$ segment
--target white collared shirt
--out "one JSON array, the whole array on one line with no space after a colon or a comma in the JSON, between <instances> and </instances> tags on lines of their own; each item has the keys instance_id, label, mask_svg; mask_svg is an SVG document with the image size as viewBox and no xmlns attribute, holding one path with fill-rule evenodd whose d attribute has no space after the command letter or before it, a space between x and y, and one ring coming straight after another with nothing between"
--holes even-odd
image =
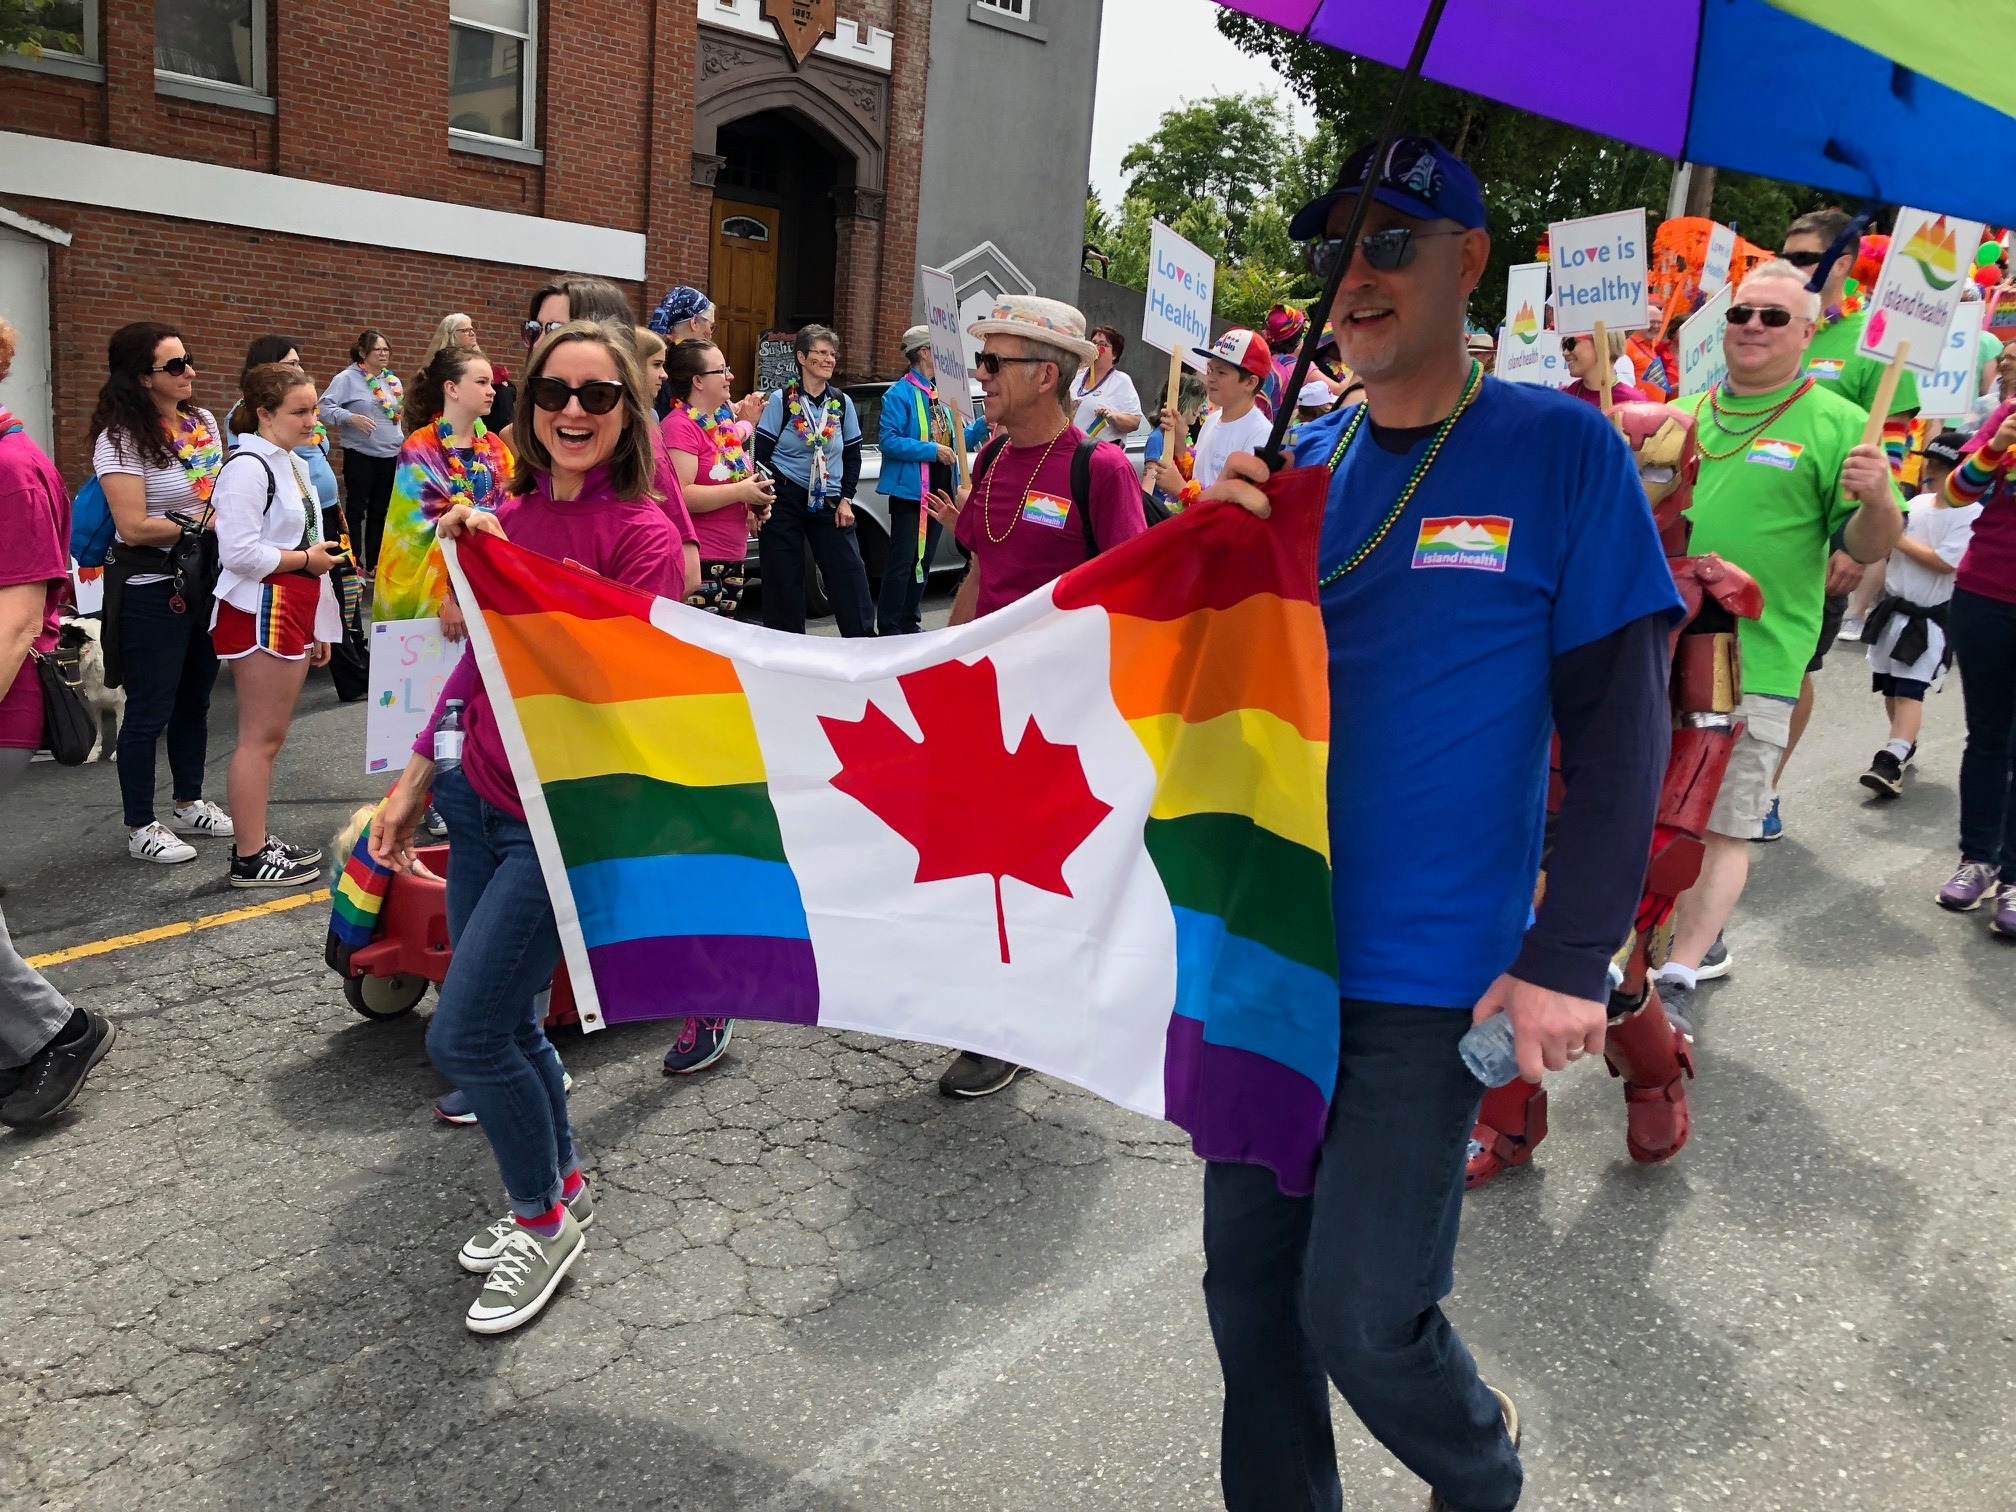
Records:
<instances>
[{"instance_id":1,"label":"white collared shirt","mask_svg":"<svg viewBox=\"0 0 2016 1512\"><path fill-rule=\"evenodd\" d=\"M262 580L279 571L285 553L301 549L304 530L311 541L321 539L319 500L298 458L255 433L243 436L218 476L211 498L221 566L215 599L253 615L260 611ZM343 638L340 608L326 575L321 578L314 638L332 643ZM255 473L243 457L257 458L263 470Z\"/></svg>"}]
</instances>

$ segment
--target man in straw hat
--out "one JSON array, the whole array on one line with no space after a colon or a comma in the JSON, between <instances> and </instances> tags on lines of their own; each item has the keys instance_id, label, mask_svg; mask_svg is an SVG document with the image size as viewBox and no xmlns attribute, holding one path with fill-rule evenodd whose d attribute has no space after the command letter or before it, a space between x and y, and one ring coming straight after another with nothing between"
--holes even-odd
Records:
<instances>
[{"instance_id":1,"label":"man in straw hat","mask_svg":"<svg viewBox=\"0 0 2016 1512\"><path fill-rule=\"evenodd\" d=\"M1380 162L1364 147L1292 226L1321 276L1346 263L1330 320L1367 399L1302 427L1295 460L1333 470L1316 566L1333 701L1327 786L1341 1002L1338 1073L1313 1193L1285 1195L1262 1166L1213 1162L1204 1177L1205 1299L1226 1382L1221 1479L1232 1512L1341 1507L1328 1389L1333 1382L1375 1437L1433 1488L1432 1508L1507 1512L1521 1497L1517 1418L1509 1398L1487 1386L1438 1302L1452 1287L1467 1150L1482 1088L1458 1052L1471 1025L1506 1014L1527 1080L1605 1047L1609 958L1632 931L1671 737L1668 636L1680 606L1630 450L1598 412L1538 389L1487 378L1465 344L1464 311L1490 256L1482 191L1467 165L1428 138L1401 137ZM1545 895L1533 917L1551 736L1558 732L1564 784ZM1239 454L1207 496L1267 513L1265 463ZM1374 197L1355 246L1341 240L1362 193Z\"/></svg>"},{"instance_id":2,"label":"man in straw hat","mask_svg":"<svg viewBox=\"0 0 2016 1512\"><path fill-rule=\"evenodd\" d=\"M955 625L994 611L1039 589L1096 554L1140 535L1147 529L1140 485L1122 449L1090 439L1072 423L1074 378L1096 356L1081 311L1061 302L1032 296L1006 296L968 332L984 344L976 360L989 420L1002 432L974 462L974 481L953 498L940 491L930 500L933 512L973 557L972 567L960 588L950 621ZM962 1052L941 1078L940 1091L949 1096L980 1097L1006 1089L1024 1068L995 1058Z\"/></svg>"}]
</instances>

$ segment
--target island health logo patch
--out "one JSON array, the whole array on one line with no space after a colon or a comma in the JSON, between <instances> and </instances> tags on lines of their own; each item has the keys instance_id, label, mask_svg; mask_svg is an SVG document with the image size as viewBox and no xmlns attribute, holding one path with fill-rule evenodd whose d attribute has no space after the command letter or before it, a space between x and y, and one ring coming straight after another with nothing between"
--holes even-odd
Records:
<instances>
[{"instance_id":1,"label":"island health logo patch","mask_svg":"<svg viewBox=\"0 0 2016 1512\"><path fill-rule=\"evenodd\" d=\"M1412 565L1415 569L1453 567L1503 573L1506 567L1513 521L1506 517L1490 516L1429 518L1421 523Z\"/></svg>"},{"instance_id":2,"label":"island health logo patch","mask_svg":"<svg viewBox=\"0 0 2016 1512\"><path fill-rule=\"evenodd\" d=\"M1026 496L1021 517L1035 524L1051 528L1061 529L1067 524L1070 508L1069 501L1050 494L1033 491Z\"/></svg>"},{"instance_id":3,"label":"island health logo patch","mask_svg":"<svg viewBox=\"0 0 2016 1512\"><path fill-rule=\"evenodd\" d=\"M1748 462L1768 465L1789 471L1795 469L1803 450L1803 444L1793 441L1761 437L1752 442L1746 458Z\"/></svg>"}]
</instances>

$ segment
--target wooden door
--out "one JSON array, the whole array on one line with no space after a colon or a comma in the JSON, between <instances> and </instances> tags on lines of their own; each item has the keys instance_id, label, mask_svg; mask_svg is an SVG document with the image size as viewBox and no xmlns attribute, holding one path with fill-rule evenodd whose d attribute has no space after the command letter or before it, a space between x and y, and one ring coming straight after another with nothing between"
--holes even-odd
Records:
<instances>
[{"instance_id":1,"label":"wooden door","mask_svg":"<svg viewBox=\"0 0 2016 1512\"><path fill-rule=\"evenodd\" d=\"M716 339L735 375L734 390L737 395L747 392L755 383L759 342L776 320L778 269L777 244L779 213L775 208L715 200L709 294L716 305Z\"/></svg>"}]
</instances>

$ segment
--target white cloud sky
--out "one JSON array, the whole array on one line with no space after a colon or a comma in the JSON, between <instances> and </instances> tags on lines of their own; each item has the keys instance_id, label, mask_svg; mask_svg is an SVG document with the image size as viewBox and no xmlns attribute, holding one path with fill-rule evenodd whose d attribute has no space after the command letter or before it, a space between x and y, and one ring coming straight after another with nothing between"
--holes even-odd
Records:
<instances>
[{"instance_id":1,"label":"white cloud sky","mask_svg":"<svg viewBox=\"0 0 2016 1512\"><path fill-rule=\"evenodd\" d=\"M1300 103L1267 63L1243 53L1217 31L1214 20L1220 8L1208 0L1104 0L1091 161L1091 181L1108 207L1118 205L1124 184L1119 165L1128 148L1154 130L1162 113L1185 99L1195 101L1218 93L1259 91L1274 95L1290 106L1299 131L1313 130L1314 114Z\"/></svg>"}]
</instances>

